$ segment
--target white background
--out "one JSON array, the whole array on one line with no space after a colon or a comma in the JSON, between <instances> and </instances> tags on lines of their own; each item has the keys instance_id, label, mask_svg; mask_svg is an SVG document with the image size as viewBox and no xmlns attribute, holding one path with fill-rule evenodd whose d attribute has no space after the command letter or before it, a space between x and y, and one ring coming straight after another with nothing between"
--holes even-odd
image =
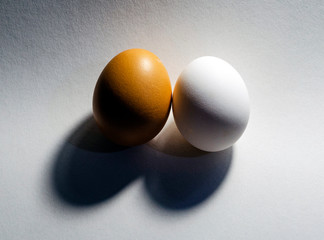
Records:
<instances>
[{"instance_id":1,"label":"white background","mask_svg":"<svg viewBox=\"0 0 324 240\"><path fill-rule=\"evenodd\" d=\"M85 1L38 0L32 1L0 0L0 239L148 239L324 239L324 66L324 2L319 0L291 1L227 1L223 0L211 1ZM61 197L53 183L53 169L62 159L62 149L67 148L83 157L108 159L112 157L122 158L125 151L110 154L90 151L66 140L91 113L93 87L102 69L112 57L121 51L135 47L144 48L153 52L160 58L167 68L173 85L184 66L197 57L208 55L220 57L232 64L242 76L248 88L251 100L251 112L250 121L245 133L233 148L233 157L225 179L209 197L189 208L183 209L169 209L152 198L142 176L130 182L117 193L102 201L80 206ZM132 154L141 158L150 155L152 159L189 161L200 160L195 154L174 153L161 134L160 141L136 148ZM209 159L218 155L210 154Z\"/></svg>"}]
</instances>

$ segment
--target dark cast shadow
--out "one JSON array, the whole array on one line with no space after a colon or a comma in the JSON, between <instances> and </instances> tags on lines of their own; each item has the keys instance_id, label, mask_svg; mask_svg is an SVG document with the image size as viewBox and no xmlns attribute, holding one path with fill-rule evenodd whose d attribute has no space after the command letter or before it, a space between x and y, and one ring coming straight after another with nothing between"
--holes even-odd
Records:
<instances>
[{"instance_id":1,"label":"dark cast shadow","mask_svg":"<svg viewBox=\"0 0 324 240\"><path fill-rule=\"evenodd\" d=\"M138 151L138 147L125 147L116 145L107 140L100 132L92 116L89 116L80 124L76 128L66 140L59 151L55 159L52 171L52 186L59 197L66 202L73 205L86 206L98 203L112 197L140 175L139 169L136 166L135 159L139 157Z\"/></svg>"},{"instance_id":2,"label":"dark cast shadow","mask_svg":"<svg viewBox=\"0 0 324 240\"><path fill-rule=\"evenodd\" d=\"M231 147L223 151L217 152L206 152L199 150L188 143L181 135L173 121L164 129L162 134L148 144L155 152L152 157L146 160L145 165L145 185L148 192L152 199L161 206L173 210L181 210L188 209L197 205L205 200L215 192L224 180L230 168L233 152L233 148Z\"/></svg>"},{"instance_id":3,"label":"dark cast shadow","mask_svg":"<svg viewBox=\"0 0 324 240\"><path fill-rule=\"evenodd\" d=\"M126 147L113 144L102 135L92 116L88 117L78 125L62 145L55 158L52 170L51 180L53 188L60 198L71 205L80 206L90 206L108 199L114 196L140 175L144 176L145 187L151 198L160 205L168 209L181 210L192 208L205 200L215 192L224 180L231 164L233 152L232 147L223 151L211 153L202 151L189 144L182 136L173 122L169 123L158 136L147 144L136 147Z\"/></svg>"}]
</instances>

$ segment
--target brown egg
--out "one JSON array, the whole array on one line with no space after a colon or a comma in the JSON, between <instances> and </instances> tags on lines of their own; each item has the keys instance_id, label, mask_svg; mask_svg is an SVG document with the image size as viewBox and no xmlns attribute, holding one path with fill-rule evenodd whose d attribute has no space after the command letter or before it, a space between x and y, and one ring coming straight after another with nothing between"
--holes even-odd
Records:
<instances>
[{"instance_id":1,"label":"brown egg","mask_svg":"<svg viewBox=\"0 0 324 240\"><path fill-rule=\"evenodd\" d=\"M93 102L93 107L94 117L99 126L108 139L115 143L128 146L138 145L148 141L158 134L164 125L169 115L172 93L170 80L167 71L158 57L149 51L142 49L129 49L115 56L106 66L99 77L94 91Z\"/></svg>"}]
</instances>

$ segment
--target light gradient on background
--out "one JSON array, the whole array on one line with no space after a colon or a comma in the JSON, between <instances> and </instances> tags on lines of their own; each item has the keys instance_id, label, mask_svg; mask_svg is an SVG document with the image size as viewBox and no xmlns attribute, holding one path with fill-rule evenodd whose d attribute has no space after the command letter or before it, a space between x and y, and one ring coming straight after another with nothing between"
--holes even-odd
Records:
<instances>
[{"instance_id":1,"label":"light gradient on background","mask_svg":"<svg viewBox=\"0 0 324 240\"><path fill-rule=\"evenodd\" d=\"M323 145L324 129L324 47L324 5L322 1L144 1L17 1L1 0L0 5L0 223L1 239L224 239L324 239L324 174L324 149ZM111 199L88 208L77 208L63 203L53 194L48 182L48 177L53 160L66 136L90 113L94 85L102 69L111 58L120 51L135 47L144 48L153 52L162 60L169 72L173 85L184 66L197 57L211 55L223 58L236 68L246 82L251 100L251 118L245 133L235 146L233 162L228 175L221 187L211 197L194 208L184 211L171 211L161 208L147 197L141 177Z\"/></svg>"}]
</instances>

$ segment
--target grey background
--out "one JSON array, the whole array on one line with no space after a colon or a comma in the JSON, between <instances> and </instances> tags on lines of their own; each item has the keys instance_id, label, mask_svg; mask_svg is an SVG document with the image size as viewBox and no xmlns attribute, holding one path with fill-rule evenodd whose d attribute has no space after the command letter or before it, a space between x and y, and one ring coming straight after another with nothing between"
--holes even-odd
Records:
<instances>
[{"instance_id":1,"label":"grey background","mask_svg":"<svg viewBox=\"0 0 324 240\"><path fill-rule=\"evenodd\" d=\"M175 1L34 1L0 0L0 231L0 239L324 239L324 145L324 93L324 2L319 0L303 1ZM155 53L167 67L173 85L184 66L197 57L212 54L229 62L240 72L248 88L251 100L251 118L245 133L233 148L233 156L230 161L217 154L200 155L179 138L171 137L176 143L167 145L171 135L176 132L172 126L172 119L156 141L132 149L103 153L98 144L105 145L90 119L83 121L90 116L93 89L98 76L105 65L117 52L134 47L145 48ZM152 191L159 191L159 176L171 172L176 175L187 171L189 179L197 176L213 190L188 209L169 209L152 197ZM88 187L87 203L76 204L83 196L68 200L60 195L56 175L71 160L81 163L71 181L81 182L80 188ZM112 187L109 182L101 185L90 179L109 167L105 165L108 158L129 177L119 186L115 186L118 191L104 192ZM121 166L119 161L137 158L153 175L153 180L148 176L134 172L128 161ZM209 179L206 169L214 169L217 179ZM94 189L99 199L93 199L88 194ZM166 185L171 186L175 178L171 177ZM157 167L162 174L151 171ZM95 165L87 165L93 158ZM113 170L108 173L115 177ZM202 172L194 172L200 167Z\"/></svg>"}]
</instances>

